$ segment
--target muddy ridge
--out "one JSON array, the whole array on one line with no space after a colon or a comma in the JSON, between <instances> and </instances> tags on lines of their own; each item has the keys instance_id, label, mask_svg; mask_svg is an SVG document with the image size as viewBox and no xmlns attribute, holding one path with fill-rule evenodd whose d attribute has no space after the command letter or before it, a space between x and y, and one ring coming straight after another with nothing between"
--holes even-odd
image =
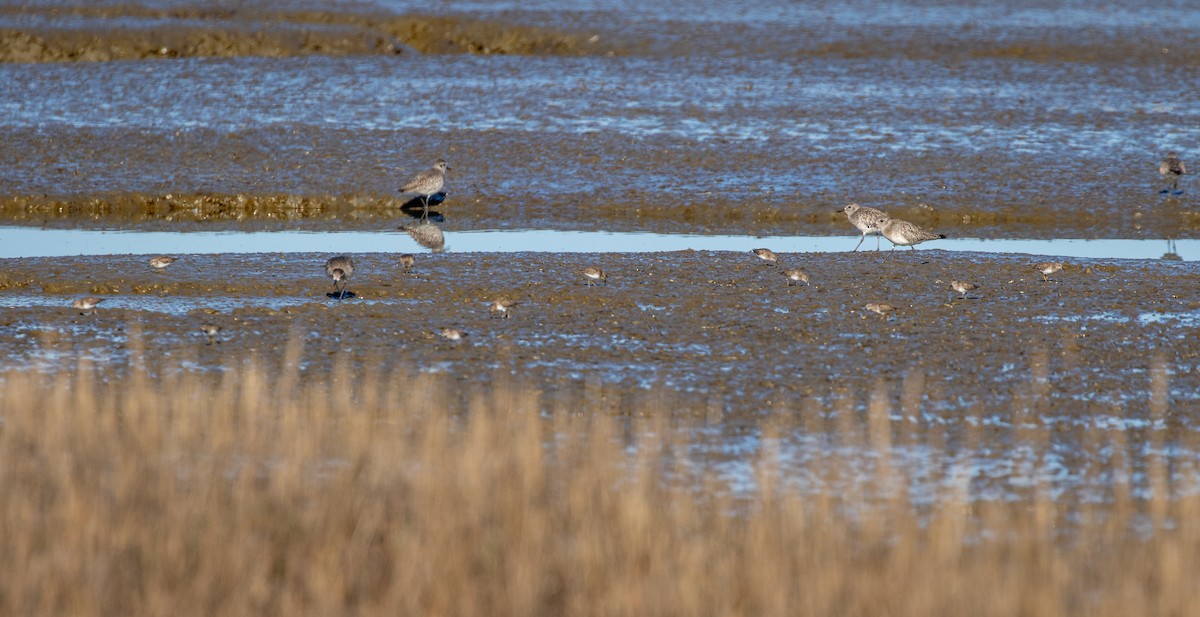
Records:
<instances>
[{"instance_id":1,"label":"muddy ridge","mask_svg":"<svg viewBox=\"0 0 1200 617\"><path fill-rule=\"evenodd\" d=\"M19 14L29 26L0 28L0 62L40 62L107 61L155 58L260 56L281 57L318 54L339 55L394 54L407 52L538 55L587 55L613 52L595 34L562 32L547 28L458 16L398 16L306 11L172 9L168 10L123 6L119 7L5 10L0 16Z\"/></svg>"}]
</instances>

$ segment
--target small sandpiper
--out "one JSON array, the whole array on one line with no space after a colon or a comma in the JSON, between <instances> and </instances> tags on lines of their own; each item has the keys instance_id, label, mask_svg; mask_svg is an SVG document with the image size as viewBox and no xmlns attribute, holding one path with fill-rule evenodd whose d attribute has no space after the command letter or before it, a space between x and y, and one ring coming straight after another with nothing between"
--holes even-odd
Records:
<instances>
[{"instance_id":1,"label":"small sandpiper","mask_svg":"<svg viewBox=\"0 0 1200 617\"><path fill-rule=\"evenodd\" d=\"M177 260L177 257L167 256L156 256L149 260L149 265L158 271L162 271Z\"/></svg>"},{"instance_id":2,"label":"small sandpiper","mask_svg":"<svg viewBox=\"0 0 1200 617\"><path fill-rule=\"evenodd\" d=\"M971 291L978 289L979 285L965 281L953 280L950 284L952 289L960 294L959 298L966 298L966 294Z\"/></svg>"},{"instance_id":3,"label":"small sandpiper","mask_svg":"<svg viewBox=\"0 0 1200 617\"><path fill-rule=\"evenodd\" d=\"M216 338L221 329L220 326L209 323L205 323L200 326L200 331L207 336L207 344L220 343L220 340Z\"/></svg>"},{"instance_id":4,"label":"small sandpiper","mask_svg":"<svg viewBox=\"0 0 1200 617\"><path fill-rule=\"evenodd\" d=\"M450 327L443 327L437 332L440 336L449 340L456 342L461 340L469 334L462 330Z\"/></svg>"},{"instance_id":5,"label":"small sandpiper","mask_svg":"<svg viewBox=\"0 0 1200 617\"><path fill-rule=\"evenodd\" d=\"M778 256L772 250L765 248L754 248L751 252L759 258L772 265L776 264L778 261Z\"/></svg>"},{"instance_id":6,"label":"small sandpiper","mask_svg":"<svg viewBox=\"0 0 1200 617\"><path fill-rule=\"evenodd\" d=\"M1043 275L1043 282L1052 281L1048 276L1062 270L1063 266L1063 262L1043 262L1035 265L1035 269Z\"/></svg>"},{"instance_id":7,"label":"small sandpiper","mask_svg":"<svg viewBox=\"0 0 1200 617\"><path fill-rule=\"evenodd\" d=\"M880 226L880 233L894 245L888 256L894 252L896 246L906 246L915 251L915 245L926 241L946 238L944 234L936 234L920 227L910 222L898 219L890 218Z\"/></svg>"},{"instance_id":8,"label":"small sandpiper","mask_svg":"<svg viewBox=\"0 0 1200 617\"><path fill-rule=\"evenodd\" d=\"M94 297L84 297L73 301L72 307L81 311L81 315L93 314L97 305L105 300L104 298Z\"/></svg>"},{"instance_id":9,"label":"small sandpiper","mask_svg":"<svg viewBox=\"0 0 1200 617\"><path fill-rule=\"evenodd\" d=\"M494 318L498 317L506 319L510 316L510 308L519 304L518 301L509 300L505 298L500 298L495 300L490 304L489 309L490 316Z\"/></svg>"},{"instance_id":10,"label":"small sandpiper","mask_svg":"<svg viewBox=\"0 0 1200 617\"><path fill-rule=\"evenodd\" d=\"M445 174L449 169L445 160L439 158L432 167L416 174L413 178L399 188L399 194L414 194L422 199L424 213L422 218L428 218L428 199L442 190L445 180Z\"/></svg>"},{"instance_id":11,"label":"small sandpiper","mask_svg":"<svg viewBox=\"0 0 1200 617\"><path fill-rule=\"evenodd\" d=\"M787 281L786 286L798 285L802 282L807 285L809 284L809 277L802 269L791 269L783 272Z\"/></svg>"},{"instance_id":12,"label":"small sandpiper","mask_svg":"<svg viewBox=\"0 0 1200 617\"><path fill-rule=\"evenodd\" d=\"M404 254L399 256L399 262L403 269L403 273L410 273L415 263L415 256L411 254Z\"/></svg>"},{"instance_id":13,"label":"small sandpiper","mask_svg":"<svg viewBox=\"0 0 1200 617\"><path fill-rule=\"evenodd\" d=\"M583 269L581 273L585 278L585 284L588 286L595 286L600 280L607 286L607 274L601 269L594 267L588 267Z\"/></svg>"},{"instance_id":14,"label":"small sandpiper","mask_svg":"<svg viewBox=\"0 0 1200 617\"><path fill-rule=\"evenodd\" d=\"M879 241L882 226L890 217L882 211L874 208L864 207L856 203L852 203L836 211L845 213L850 223L861 232L860 241L852 252L856 252L868 235L877 235L877 251L880 250Z\"/></svg>"},{"instance_id":15,"label":"small sandpiper","mask_svg":"<svg viewBox=\"0 0 1200 617\"><path fill-rule=\"evenodd\" d=\"M891 313L897 310L895 306L885 303L867 303L864 308L885 318Z\"/></svg>"},{"instance_id":16,"label":"small sandpiper","mask_svg":"<svg viewBox=\"0 0 1200 617\"><path fill-rule=\"evenodd\" d=\"M1159 193L1169 193L1173 192L1177 194L1183 193L1177 187L1182 176L1186 174L1186 169L1184 164L1176 152L1169 152L1166 159L1161 162L1159 168L1159 172L1167 186Z\"/></svg>"},{"instance_id":17,"label":"small sandpiper","mask_svg":"<svg viewBox=\"0 0 1200 617\"><path fill-rule=\"evenodd\" d=\"M344 298L349 278L353 275L354 269L354 264L350 257L342 255L329 258L325 265L325 270L328 276L332 278L337 292L339 300Z\"/></svg>"}]
</instances>

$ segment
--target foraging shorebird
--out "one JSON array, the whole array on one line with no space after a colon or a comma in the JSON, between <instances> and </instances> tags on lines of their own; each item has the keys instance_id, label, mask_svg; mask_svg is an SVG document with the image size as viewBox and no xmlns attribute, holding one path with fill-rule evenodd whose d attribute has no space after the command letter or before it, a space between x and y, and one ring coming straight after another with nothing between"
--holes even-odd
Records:
<instances>
[{"instance_id":1,"label":"foraging shorebird","mask_svg":"<svg viewBox=\"0 0 1200 617\"><path fill-rule=\"evenodd\" d=\"M81 311L81 315L93 314L97 305L105 300L104 298L94 297L83 297L72 302L72 307Z\"/></svg>"},{"instance_id":2,"label":"foraging shorebird","mask_svg":"<svg viewBox=\"0 0 1200 617\"><path fill-rule=\"evenodd\" d=\"M521 304L517 301L510 300L503 298L493 300L489 307L489 312L492 317L498 317L506 319L510 316L510 308L519 304Z\"/></svg>"},{"instance_id":3,"label":"foraging shorebird","mask_svg":"<svg viewBox=\"0 0 1200 617\"><path fill-rule=\"evenodd\" d=\"M787 280L786 286L797 285L802 282L807 285L810 284L808 275L802 269L790 269L783 272Z\"/></svg>"},{"instance_id":4,"label":"foraging shorebird","mask_svg":"<svg viewBox=\"0 0 1200 617\"><path fill-rule=\"evenodd\" d=\"M585 278L585 282L586 286L595 286L600 280L607 286L607 274L599 268L593 267L587 267L582 270L581 273Z\"/></svg>"},{"instance_id":5,"label":"foraging shorebird","mask_svg":"<svg viewBox=\"0 0 1200 617\"><path fill-rule=\"evenodd\" d=\"M971 291L978 289L980 285L964 281L954 280L949 283L952 289L960 294L959 298L966 298L966 294Z\"/></svg>"},{"instance_id":6,"label":"foraging shorebird","mask_svg":"<svg viewBox=\"0 0 1200 617\"><path fill-rule=\"evenodd\" d=\"M216 338L221 329L221 327L217 325L209 323L205 323L200 325L200 331L207 336L207 344L220 343L220 341Z\"/></svg>"},{"instance_id":7,"label":"foraging shorebird","mask_svg":"<svg viewBox=\"0 0 1200 617\"><path fill-rule=\"evenodd\" d=\"M327 276L331 277L335 285L335 289L338 293L338 300L344 299L349 278L354 274L354 264L349 256L341 255L329 258L325 265L325 269Z\"/></svg>"},{"instance_id":8,"label":"foraging shorebird","mask_svg":"<svg viewBox=\"0 0 1200 617\"><path fill-rule=\"evenodd\" d=\"M756 248L751 250L752 253L769 264L773 265L778 262L778 256L771 250L767 248Z\"/></svg>"},{"instance_id":9,"label":"foraging shorebird","mask_svg":"<svg viewBox=\"0 0 1200 617\"><path fill-rule=\"evenodd\" d=\"M1043 282L1048 282L1054 279L1049 278L1050 275L1063 270L1063 262L1043 262L1034 265L1035 269L1043 276Z\"/></svg>"},{"instance_id":10,"label":"foraging shorebird","mask_svg":"<svg viewBox=\"0 0 1200 617\"><path fill-rule=\"evenodd\" d=\"M442 327L438 332L439 336L455 342L462 340L464 337L469 336L467 332L462 330L450 327Z\"/></svg>"},{"instance_id":11,"label":"foraging shorebird","mask_svg":"<svg viewBox=\"0 0 1200 617\"><path fill-rule=\"evenodd\" d=\"M167 256L158 256L149 260L149 265L160 272L177 260L177 257Z\"/></svg>"}]
</instances>

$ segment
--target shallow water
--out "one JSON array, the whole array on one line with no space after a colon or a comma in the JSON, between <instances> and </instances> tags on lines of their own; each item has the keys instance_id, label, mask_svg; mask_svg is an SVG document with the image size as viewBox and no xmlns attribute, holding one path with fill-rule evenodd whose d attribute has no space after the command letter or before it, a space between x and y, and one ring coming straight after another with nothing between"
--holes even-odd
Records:
<instances>
[{"instance_id":1,"label":"shallow water","mask_svg":"<svg viewBox=\"0 0 1200 617\"><path fill-rule=\"evenodd\" d=\"M0 232L0 258L135 254L270 253L308 253L318 248L329 253L377 253L422 252L428 250L401 231L371 232L191 232L185 233L113 230L72 230L17 227L1 227ZM544 252L549 253L646 253L690 250L743 252L763 245L779 253L852 252L859 237L797 236L747 236L543 230L466 230L445 232L445 251L476 253ZM1062 258L1113 259L1163 259L1171 261L1200 261L1200 240L1057 239L1053 240L963 238L938 240L923 245L918 249L993 254L1022 254ZM870 236L862 242L862 250L874 251L876 240ZM881 239L882 250L888 253L891 244ZM901 254L911 250L899 248Z\"/></svg>"}]
</instances>

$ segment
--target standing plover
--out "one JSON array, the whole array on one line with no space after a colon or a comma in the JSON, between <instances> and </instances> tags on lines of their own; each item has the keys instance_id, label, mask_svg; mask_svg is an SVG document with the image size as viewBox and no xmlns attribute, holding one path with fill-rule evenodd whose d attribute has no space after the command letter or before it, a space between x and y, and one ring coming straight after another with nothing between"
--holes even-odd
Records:
<instances>
[{"instance_id":1,"label":"standing plover","mask_svg":"<svg viewBox=\"0 0 1200 617\"><path fill-rule=\"evenodd\" d=\"M787 280L786 286L797 285L802 282L807 285L809 284L809 277L802 269L791 269L783 272Z\"/></svg>"},{"instance_id":2,"label":"standing plover","mask_svg":"<svg viewBox=\"0 0 1200 617\"><path fill-rule=\"evenodd\" d=\"M895 306L885 303L868 303L863 307L867 310L877 314L885 318L891 313L897 310Z\"/></svg>"},{"instance_id":3,"label":"standing plover","mask_svg":"<svg viewBox=\"0 0 1200 617\"><path fill-rule=\"evenodd\" d=\"M519 304L518 301L509 300L504 298L493 300L489 307L489 312L492 317L508 318L510 314L510 308Z\"/></svg>"},{"instance_id":4,"label":"standing plover","mask_svg":"<svg viewBox=\"0 0 1200 617\"><path fill-rule=\"evenodd\" d=\"M778 256L772 250L765 248L754 248L751 252L759 258L772 265L776 264L778 260Z\"/></svg>"},{"instance_id":5,"label":"standing plover","mask_svg":"<svg viewBox=\"0 0 1200 617\"><path fill-rule=\"evenodd\" d=\"M581 273L585 278L585 284L588 286L593 286L597 284L597 281L602 281L607 286L607 274L601 269L594 267L588 267L583 269Z\"/></svg>"},{"instance_id":6,"label":"standing plover","mask_svg":"<svg viewBox=\"0 0 1200 617\"><path fill-rule=\"evenodd\" d=\"M906 246L915 251L915 245L925 241L945 238L945 235L932 233L912 223L898 219L888 218L880 227L880 233L894 245L889 255L894 251L896 246Z\"/></svg>"},{"instance_id":7,"label":"standing plover","mask_svg":"<svg viewBox=\"0 0 1200 617\"><path fill-rule=\"evenodd\" d=\"M398 189L401 194L414 194L422 199L424 213L422 218L426 218L428 214L428 199L442 190L445 180L445 174L449 169L445 160L439 158L431 168L420 172Z\"/></svg>"},{"instance_id":8,"label":"standing plover","mask_svg":"<svg viewBox=\"0 0 1200 617\"><path fill-rule=\"evenodd\" d=\"M207 336L207 344L220 343L220 341L216 338L221 329L220 326L209 323L205 323L200 326L200 331Z\"/></svg>"},{"instance_id":9,"label":"standing plover","mask_svg":"<svg viewBox=\"0 0 1200 617\"><path fill-rule=\"evenodd\" d=\"M105 300L104 298L94 297L84 297L73 301L72 307L81 311L80 315L85 315L93 313L97 305Z\"/></svg>"},{"instance_id":10,"label":"standing plover","mask_svg":"<svg viewBox=\"0 0 1200 617\"><path fill-rule=\"evenodd\" d=\"M403 269L403 272L410 273L415 262L415 256L411 254L404 254L399 256L399 262Z\"/></svg>"},{"instance_id":11,"label":"standing plover","mask_svg":"<svg viewBox=\"0 0 1200 617\"><path fill-rule=\"evenodd\" d=\"M1182 176L1186 174L1186 168L1176 152L1169 152L1166 159L1161 162L1159 168L1159 172L1168 187L1163 189L1160 193L1167 193L1171 192L1182 193L1178 189L1178 185Z\"/></svg>"},{"instance_id":12,"label":"standing plover","mask_svg":"<svg viewBox=\"0 0 1200 617\"><path fill-rule=\"evenodd\" d=\"M966 294L969 292L979 288L979 285L965 281L953 280L950 284L952 289L960 294L960 298L966 298Z\"/></svg>"},{"instance_id":13,"label":"standing plover","mask_svg":"<svg viewBox=\"0 0 1200 617\"><path fill-rule=\"evenodd\" d=\"M1063 269L1063 262L1043 262L1035 265L1035 269L1042 274L1044 283L1050 281L1049 276L1050 275L1060 271Z\"/></svg>"},{"instance_id":14,"label":"standing plover","mask_svg":"<svg viewBox=\"0 0 1200 617\"><path fill-rule=\"evenodd\" d=\"M456 342L461 340L468 335L468 333L459 329L448 327L443 327L438 332L439 335L451 341L455 341Z\"/></svg>"},{"instance_id":15,"label":"standing plover","mask_svg":"<svg viewBox=\"0 0 1200 617\"><path fill-rule=\"evenodd\" d=\"M332 278L337 292L339 300L344 298L349 278L353 275L354 269L353 261L349 256L342 255L329 258L325 265L325 270L327 275Z\"/></svg>"},{"instance_id":16,"label":"standing plover","mask_svg":"<svg viewBox=\"0 0 1200 617\"><path fill-rule=\"evenodd\" d=\"M149 265L155 269L161 271L177 260L177 257L167 256L157 256L149 260Z\"/></svg>"},{"instance_id":17,"label":"standing plover","mask_svg":"<svg viewBox=\"0 0 1200 617\"><path fill-rule=\"evenodd\" d=\"M867 235L877 235L877 252L880 248L879 236L882 225L890 218L887 214L878 209L860 206L856 203L851 203L836 212L845 212L850 223L861 232L860 241L852 252L857 251Z\"/></svg>"}]
</instances>

